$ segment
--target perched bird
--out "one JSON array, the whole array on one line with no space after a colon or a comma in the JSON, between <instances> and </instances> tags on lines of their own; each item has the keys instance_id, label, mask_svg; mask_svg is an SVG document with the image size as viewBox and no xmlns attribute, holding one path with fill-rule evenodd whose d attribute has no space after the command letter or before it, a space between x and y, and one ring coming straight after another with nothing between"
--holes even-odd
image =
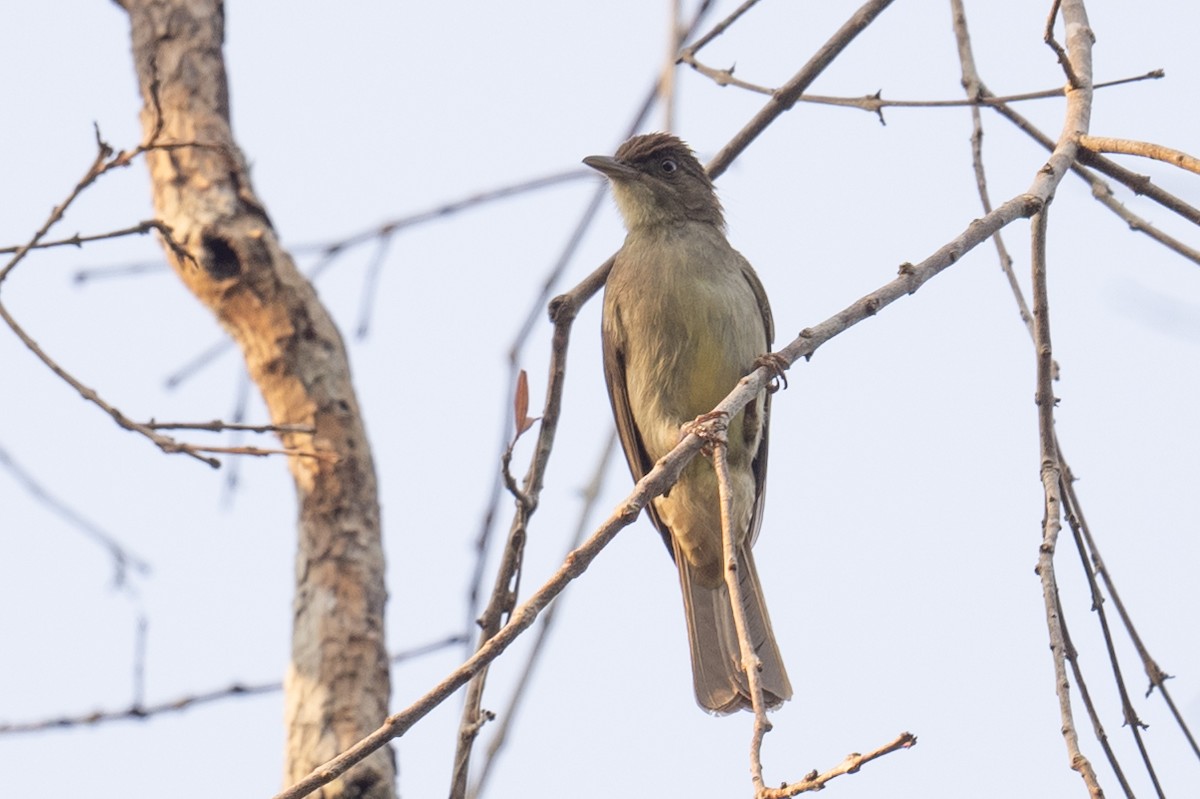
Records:
<instances>
[{"instance_id":1,"label":"perched bird","mask_svg":"<svg viewBox=\"0 0 1200 799\"><path fill-rule=\"evenodd\" d=\"M753 268L725 239L723 213L712 183L690 148L674 135L656 133L632 137L611 156L589 156L582 161L607 176L628 232L605 285L602 324L604 373L619 435L634 480L641 478L681 440L680 426L713 409L769 349L775 332L766 294ZM747 678L743 672L730 595L724 580L718 484L711 460L696 456L670 490L647 506L650 518L664 538L678 568L687 623L697 703L710 712L725 714L751 705ZM751 551L761 523L766 473L770 395L765 391L728 422L727 458L732 482L732 516L741 587L751 640L762 663L762 682L767 706L777 706L793 694L771 626Z\"/></svg>"}]
</instances>

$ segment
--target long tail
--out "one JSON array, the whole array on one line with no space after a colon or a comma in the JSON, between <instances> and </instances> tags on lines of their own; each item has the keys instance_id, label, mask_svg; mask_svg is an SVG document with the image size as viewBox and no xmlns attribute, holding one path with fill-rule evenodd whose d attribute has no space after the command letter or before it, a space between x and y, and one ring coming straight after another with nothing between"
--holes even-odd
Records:
<instances>
[{"instance_id":1,"label":"long tail","mask_svg":"<svg viewBox=\"0 0 1200 799\"><path fill-rule=\"evenodd\" d=\"M729 592L724 582L714 589L698 583L681 551L676 553L688 629L696 697L699 704L711 713L724 714L751 707L750 693L746 676L740 666L741 658ZM741 546L738 553L739 577L751 641L762 664L761 678L766 706L774 707L791 698L792 690L772 628L750 547Z\"/></svg>"}]
</instances>

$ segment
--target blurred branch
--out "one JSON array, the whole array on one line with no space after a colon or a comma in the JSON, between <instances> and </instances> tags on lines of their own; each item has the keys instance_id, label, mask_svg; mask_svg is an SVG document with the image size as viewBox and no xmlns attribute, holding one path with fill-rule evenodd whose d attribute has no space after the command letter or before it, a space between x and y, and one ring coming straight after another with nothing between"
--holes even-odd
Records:
<instances>
[{"instance_id":1,"label":"blurred branch","mask_svg":"<svg viewBox=\"0 0 1200 799\"><path fill-rule=\"evenodd\" d=\"M317 252L323 257L308 274L309 279L316 279L330 264L330 258L350 249L390 236L402 230L429 222L450 217L460 212L507 198L578 180L592 180L595 176L587 169L574 168L526 180L479 192L420 211L399 217L331 242L299 245L293 248L296 253Z\"/></svg>"},{"instance_id":2,"label":"blurred branch","mask_svg":"<svg viewBox=\"0 0 1200 799\"><path fill-rule=\"evenodd\" d=\"M146 424L152 429L183 429L213 431L240 431L260 433L303 433L312 434L317 431L311 425L295 424L286 424L276 425L272 424L260 425L226 422L219 420L215 420L207 422L157 422L152 420Z\"/></svg>"},{"instance_id":3,"label":"blurred branch","mask_svg":"<svg viewBox=\"0 0 1200 799\"><path fill-rule=\"evenodd\" d=\"M886 108L935 108L980 107L1044 99L1060 98L1064 96L1064 88L1054 88L995 97L981 96L965 99L939 100L894 100L882 98L882 91L859 97L846 97L804 94L797 98L797 102L854 108L875 114L883 121L882 110ZM678 62L685 63L720 86L731 86L762 95L772 96L781 90L741 80L734 76L734 67L719 69L707 66L693 58L685 51ZM1139 75L1095 84L1094 89L1107 88L1140 81L1160 79L1166 76L1161 68Z\"/></svg>"},{"instance_id":4,"label":"blurred branch","mask_svg":"<svg viewBox=\"0 0 1200 799\"><path fill-rule=\"evenodd\" d=\"M185 695L176 699L147 705L139 701L125 708L113 710L99 710L80 715L55 717L36 721L12 723L0 723L0 735L19 734L102 724L117 721L138 720L143 721L156 716L180 712L196 706L227 700L282 691L282 683L278 681L252 684L233 683L225 688ZM391 664L397 664L461 644L461 635L452 635L442 639L407 650L401 651L390 657Z\"/></svg>"},{"instance_id":5,"label":"blurred branch","mask_svg":"<svg viewBox=\"0 0 1200 799\"><path fill-rule=\"evenodd\" d=\"M242 424L247 417L251 391L251 381L248 372L244 369L239 371L234 396L233 408L230 417L235 424ZM225 472L221 496L222 505L227 509L232 505L232 501L240 482L242 463L241 459L233 459ZM244 438L243 432L233 429L231 437L233 443L240 444Z\"/></svg>"},{"instance_id":6,"label":"blurred branch","mask_svg":"<svg viewBox=\"0 0 1200 799\"><path fill-rule=\"evenodd\" d=\"M758 0L745 0L735 11L719 22L711 29L683 51L677 58L676 63L687 63L687 57L693 57L697 52L723 33L744 14L760 1Z\"/></svg>"},{"instance_id":7,"label":"blurred branch","mask_svg":"<svg viewBox=\"0 0 1200 799\"><path fill-rule=\"evenodd\" d=\"M4 724L0 722L0 734L16 734L99 725L116 721L143 720L156 716L183 711L191 707L237 697L251 696L279 691L283 687L280 682L253 685L233 684L225 688L184 696L174 700L149 705L133 704L126 708L115 710L99 710L82 715L57 717L36 721Z\"/></svg>"},{"instance_id":8,"label":"blurred branch","mask_svg":"<svg viewBox=\"0 0 1200 799\"><path fill-rule=\"evenodd\" d=\"M95 158L83 176L63 201L53 208L46 220L26 244L4 252L13 252L13 258L0 269L0 284L29 252L37 246L53 226L63 219L66 211L82 192L90 186L100 177L115 168L127 165L133 157L143 152L145 148L139 147L131 153L122 152L115 153L110 145L102 139L98 126L94 127L97 152Z\"/></svg>"},{"instance_id":9,"label":"blurred branch","mask_svg":"<svg viewBox=\"0 0 1200 799\"><path fill-rule=\"evenodd\" d=\"M449 217L478 206L571 181L595 178L589 170L574 168L476 193L417 212L399 217L332 241L303 243L293 246L291 251L298 254L318 253L321 257L306 276L313 280L331 266L334 257L354 248L379 240L385 239L402 230ZM154 261L137 264L83 269L75 274L76 282L115 276L123 276L166 267L161 261ZM76 243L73 239L44 245L48 247Z\"/></svg>"},{"instance_id":10,"label":"blurred branch","mask_svg":"<svg viewBox=\"0 0 1200 799\"><path fill-rule=\"evenodd\" d=\"M663 64L658 85L658 101L663 113L663 131L673 131L675 127L674 115L676 96L676 62L674 57L688 35L688 29L683 20L682 0L669 0L670 17L669 19L667 56Z\"/></svg>"},{"instance_id":11,"label":"blurred branch","mask_svg":"<svg viewBox=\"0 0 1200 799\"><path fill-rule=\"evenodd\" d=\"M973 55L973 50L967 26L962 0L951 0L952 17L962 77L961 81L968 98L981 98L987 94L987 90L978 74ZM971 108L972 128L971 142L973 171L983 210L988 214L993 210L983 160L982 144L983 136L982 116L978 105L973 104ZM1001 267L1018 307L1020 317L1032 339L1034 335L1033 320L1013 267L1013 260L1007 249L1001 232L997 231L992 238L996 247ZM1052 363L1053 378L1058 379L1057 363Z\"/></svg>"},{"instance_id":12,"label":"blurred branch","mask_svg":"<svg viewBox=\"0 0 1200 799\"><path fill-rule=\"evenodd\" d=\"M151 569L149 563L129 550L113 536L69 506L66 502L53 495L15 461L4 448L0 446L0 466L6 469L18 483L22 485L27 493L46 508L107 550L113 562L114 573L113 580L114 587L124 587L130 570L147 575Z\"/></svg>"},{"instance_id":13,"label":"blurred branch","mask_svg":"<svg viewBox=\"0 0 1200 799\"><path fill-rule=\"evenodd\" d=\"M157 220L147 220L130 227L98 234L84 235L77 233L73 237L47 242L39 242L30 246L26 244L26 250L39 249L46 249L67 246L81 247L86 243L135 235L144 235L156 230L169 236L170 231L163 223ZM0 248L0 254L9 254L18 252L22 247L11 246Z\"/></svg>"},{"instance_id":14,"label":"blurred branch","mask_svg":"<svg viewBox=\"0 0 1200 799\"><path fill-rule=\"evenodd\" d=\"M462 211L510 197L575 180L594 177L588 170L572 169L478 193L389 221L331 242L298 245L292 249L297 253L319 253L319 258L305 272L307 279L314 281L332 266L345 252L369 243L378 242L378 248L369 266L365 280L356 331L359 338L365 337L368 330L372 302L377 294L374 290L393 236L401 230L451 216ZM195 356L166 378L168 388L175 388L201 371L234 346L231 339L223 337ZM75 278L79 281L104 274L79 272ZM129 267L119 267L128 274Z\"/></svg>"},{"instance_id":15,"label":"blurred branch","mask_svg":"<svg viewBox=\"0 0 1200 799\"><path fill-rule=\"evenodd\" d=\"M520 706L527 696L527 688L554 628L554 622L565 601L564 597L551 604L542 614L541 621L506 707L499 714L495 732L490 740L478 775L469 792L470 798L477 799L485 790L494 765L508 740L508 735ZM593 474L582 492L582 501L575 530L564 554L564 558L582 542L591 515L601 491L603 479L615 450L616 432L613 428L608 436L602 452L596 463Z\"/></svg>"}]
</instances>

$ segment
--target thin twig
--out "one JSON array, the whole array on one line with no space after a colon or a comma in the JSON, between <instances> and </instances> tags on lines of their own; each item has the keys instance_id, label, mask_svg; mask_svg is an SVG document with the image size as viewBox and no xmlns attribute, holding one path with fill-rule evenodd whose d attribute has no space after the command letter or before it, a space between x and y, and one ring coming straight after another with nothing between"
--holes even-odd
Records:
<instances>
[{"instance_id":1,"label":"thin twig","mask_svg":"<svg viewBox=\"0 0 1200 799\"><path fill-rule=\"evenodd\" d=\"M165 453L184 453L215 468L220 465L220 460L202 455L195 447L160 434L143 424L135 422L102 399L96 391L86 386L53 360L9 313L0 303L0 317L34 355L85 399L101 408L122 428L138 433L149 439ZM93 184L99 177L116 168L127 166L136 157L152 149L159 149L176 145L143 144L131 151L113 152L111 146L104 142L96 128L97 155L83 176L64 201L53 209L47 219L26 244L21 246L0 272L0 283L4 280L26 255L64 215L67 209L83 191ZM176 247L165 224L154 225L170 247Z\"/></svg>"},{"instance_id":2,"label":"thin twig","mask_svg":"<svg viewBox=\"0 0 1200 799\"><path fill-rule=\"evenodd\" d=\"M373 310L375 301L379 294L377 289L382 270L387 258L393 238L392 232L379 236L375 251L364 275L360 303L359 317L355 333L357 339L362 340L366 338L369 332L371 314Z\"/></svg>"},{"instance_id":3,"label":"thin twig","mask_svg":"<svg viewBox=\"0 0 1200 799\"><path fill-rule=\"evenodd\" d=\"M664 131L673 131L675 126L676 79L676 62L675 57L682 45L687 32L682 19L682 0L669 0L670 15L668 29L668 44L666 57L663 63L659 81L658 100L662 113Z\"/></svg>"},{"instance_id":4,"label":"thin twig","mask_svg":"<svg viewBox=\"0 0 1200 799\"><path fill-rule=\"evenodd\" d=\"M143 721L155 716L178 712L197 706L234 698L277 692L282 690L282 683L278 681L252 684L234 683L224 688L186 695L178 698L148 705L136 701L127 708L112 710L100 710L72 716L64 716L29 722L0 723L0 734L19 734L94 725L118 721L135 720ZM461 644L461 636L456 634L394 654L389 659L392 664L397 664Z\"/></svg>"},{"instance_id":5,"label":"thin twig","mask_svg":"<svg viewBox=\"0 0 1200 799\"><path fill-rule=\"evenodd\" d=\"M767 716L761 681L762 664L755 651L750 636L743 597L733 529L732 512L733 499L727 457L727 416L705 417L703 437L712 443L712 462L717 479L722 535L722 547L725 584L728 590L743 672L746 676L754 718L750 749L750 768L752 782L756 796L761 796L765 788L761 752L764 737L773 727Z\"/></svg>"},{"instance_id":6,"label":"thin twig","mask_svg":"<svg viewBox=\"0 0 1200 799\"><path fill-rule=\"evenodd\" d=\"M152 420L145 425L155 430L178 429L200 430L217 432L224 431L239 431L259 433L288 433L315 434L316 430L311 425L297 424L284 424L278 425L272 424L258 425L228 422L217 420L206 422L159 422Z\"/></svg>"},{"instance_id":7,"label":"thin twig","mask_svg":"<svg viewBox=\"0 0 1200 799\"><path fill-rule=\"evenodd\" d=\"M113 536L72 508L63 500L55 496L15 461L4 448L0 446L0 466L8 470L15 480L22 485L27 493L49 510L107 550L113 562L113 586L124 587L130 570L145 575L151 571L150 563L135 554Z\"/></svg>"},{"instance_id":8,"label":"thin twig","mask_svg":"<svg viewBox=\"0 0 1200 799\"><path fill-rule=\"evenodd\" d=\"M499 712L495 732L488 744L485 757L479 769L479 773L468 794L473 799L477 799L485 790L493 768L508 740L508 735L521 704L528 695L527 690L534 671L544 652L552 631L554 622L564 603L564 598L560 598L544 611L537 631L506 707ZM582 492L582 501L575 530L564 554L564 558L581 543L587 530L587 525L603 486L603 479L615 451L616 433L614 428L609 435L591 477Z\"/></svg>"},{"instance_id":9,"label":"thin twig","mask_svg":"<svg viewBox=\"0 0 1200 799\"><path fill-rule=\"evenodd\" d=\"M26 250L39 249L46 249L69 246L80 248L86 243L135 235L144 235L153 231L162 231L166 226L158 220L147 220L129 227L98 234L82 235L78 233L66 239L62 239L46 242L40 242L31 246L26 245ZM7 254L19 252L20 247L4 247L0 249L0 254Z\"/></svg>"},{"instance_id":10,"label":"thin twig","mask_svg":"<svg viewBox=\"0 0 1200 799\"><path fill-rule=\"evenodd\" d=\"M1094 197L1129 225L1132 230L1143 233L1191 261L1200 264L1200 252L1161 231L1145 219L1134 214L1116 199L1110 186L1083 164L1088 164L1093 168L1117 180L1137 193L1142 194L1175 212L1194 224L1200 225L1200 210L1152 184L1147 177L1138 175L1103 157L1082 149L1076 155L1078 160L1071 168L1073 173L1090 185ZM1055 142L1009 105L999 104L993 106L996 111L1048 150L1054 150Z\"/></svg>"},{"instance_id":11,"label":"thin twig","mask_svg":"<svg viewBox=\"0 0 1200 799\"><path fill-rule=\"evenodd\" d=\"M1038 410L1038 426L1041 445L1041 476L1044 492L1043 532L1036 571L1041 580L1055 677L1054 684L1058 696L1062 735L1067 748L1070 766L1080 774L1093 799L1102 799L1103 793L1090 762L1081 752L1071 706L1069 681L1066 672L1066 648L1058 587L1054 566L1054 556L1061 527L1062 510L1059 460L1055 441L1053 408L1055 404L1051 376L1052 353L1046 284L1045 249L1046 215L1045 210L1033 218L1033 302L1037 371L1036 403Z\"/></svg>"},{"instance_id":12,"label":"thin twig","mask_svg":"<svg viewBox=\"0 0 1200 799\"><path fill-rule=\"evenodd\" d=\"M1090 151L1096 153L1114 153L1134 155L1161 161L1200 175L1200 160L1184 152L1153 143L1115 138L1086 135L1080 137L1080 145Z\"/></svg>"},{"instance_id":13,"label":"thin twig","mask_svg":"<svg viewBox=\"0 0 1200 799\"><path fill-rule=\"evenodd\" d=\"M207 446L188 444L189 449L198 452L264 457L274 455L282 455L316 459L335 463L338 457L335 453L326 451L297 448L264 448L249 446Z\"/></svg>"},{"instance_id":14,"label":"thin twig","mask_svg":"<svg viewBox=\"0 0 1200 799\"><path fill-rule=\"evenodd\" d=\"M1200 759L1200 747L1187 724L1178 711L1166 690L1165 681L1171 678L1157 663L1148 650L1125 607L1116 588L1115 583L1100 553L1084 514L1074 486L1075 478L1060 449L1060 458L1063 474L1064 497L1071 512L1070 518L1074 518L1085 543L1095 572L1101 579L1143 664L1149 683L1146 693L1147 698L1157 687L1162 694L1178 725L1196 755Z\"/></svg>"},{"instance_id":15,"label":"thin twig","mask_svg":"<svg viewBox=\"0 0 1200 799\"><path fill-rule=\"evenodd\" d=\"M1054 25L1062 5L1061 0L1054 0L1044 29L1043 37L1044 41L1056 55L1059 63L1066 75L1070 86L1076 88L1082 88L1081 78L1076 74L1076 66L1067 52L1057 41L1054 36ZM1068 40L1070 37L1070 32L1068 28Z\"/></svg>"},{"instance_id":16,"label":"thin twig","mask_svg":"<svg viewBox=\"0 0 1200 799\"><path fill-rule=\"evenodd\" d=\"M1081 667L1077 650L1074 646L1064 614L1060 596L1058 606L1059 618L1061 622L1064 642L1064 655L1071 668L1072 674L1085 709L1093 726L1093 733L1099 743L1125 794L1127 799L1135 799L1115 752L1110 743L1093 700Z\"/></svg>"},{"instance_id":17,"label":"thin twig","mask_svg":"<svg viewBox=\"0 0 1200 799\"><path fill-rule=\"evenodd\" d=\"M57 375L80 394L83 399L96 405L109 415L122 428L142 435L150 440L165 454L183 453L215 468L220 466L220 460L203 455L193 446L160 434L143 424L131 420L115 407L103 400L95 390L85 385L55 362L17 322L8 312L4 305L0 303L0 317L10 328L32 353Z\"/></svg>"},{"instance_id":18,"label":"thin twig","mask_svg":"<svg viewBox=\"0 0 1200 799\"><path fill-rule=\"evenodd\" d=\"M1122 703L1123 713L1126 724L1132 726L1135 739L1153 783L1158 789L1158 780L1141 738L1141 729L1145 726L1137 716L1129 697L1121 671L1112 634L1104 607L1105 599L1096 578L1081 532L1078 511L1073 505L1066 489L1070 477L1056 439L1059 457L1060 479L1059 491L1064 515L1072 534L1090 590L1093 611L1097 613L1107 654ZM1092 722L1096 736L1127 797L1133 798L1132 791L1100 721L1078 663L1078 656L1072 642L1062 610L1060 596L1059 609L1067 655L1082 699Z\"/></svg>"},{"instance_id":19,"label":"thin twig","mask_svg":"<svg viewBox=\"0 0 1200 799\"><path fill-rule=\"evenodd\" d=\"M676 61L677 64L686 62L686 57L692 56L710 42L722 34L739 18L757 4L760 0L746 0L737 9L724 19L719 22L705 34L698 39L681 53Z\"/></svg>"},{"instance_id":20,"label":"thin twig","mask_svg":"<svg viewBox=\"0 0 1200 799\"><path fill-rule=\"evenodd\" d=\"M239 369L237 375L233 406L230 416L234 424L242 424L247 417L252 382L248 372L244 369ZM221 494L221 504L227 509L231 506L234 495L240 482L242 460L234 458L225 471ZM242 431L233 430L231 435L232 443L240 445L244 438Z\"/></svg>"},{"instance_id":21,"label":"thin twig","mask_svg":"<svg viewBox=\"0 0 1200 799\"><path fill-rule=\"evenodd\" d=\"M892 0L870 0L858 9L784 86L774 93L762 109L722 149L706 167L711 177L716 178L728 167L739 154L779 116L792 108L806 89L843 50L885 9L891 4Z\"/></svg>"},{"instance_id":22,"label":"thin twig","mask_svg":"<svg viewBox=\"0 0 1200 799\"><path fill-rule=\"evenodd\" d=\"M114 155L111 146L102 139L97 126L95 130L97 154L83 176L63 202L54 207L42 226L36 231L27 243L16 248L12 258L0 271L0 284L21 261L31 249L35 247L54 225L60 221L69 207L87 187L112 167L110 156Z\"/></svg>"},{"instance_id":23,"label":"thin twig","mask_svg":"<svg viewBox=\"0 0 1200 799\"><path fill-rule=\"evenodd\" d=\"M833 779L844 774L856 773L862 766L889 753L904 749L909 749L917 744L917 737L909 732L904 732L891 742L865 754L853 753L847 756L839 765L819 774L814 770L797 782L784 785L776 789L766 789L759 793L756 799L787 799L806 792L820 791Z\"/></svg>"},{"instance_id":24,"label":"thin twig","mask_svg":"<svg viewBox=\"0 0 1200 799\"><path fill-rule=\"evenodd\" d=\"M1077 163L1072 170L1091 182L1081 167L1090 167L1126 186L1134 192L1162 205L1195 225L1200 226L1200 209L1155 185L1148 176L1138 174L1105 157L1081 148L1076 151ZM1025 118L1009 106L1001 104L992 107L999 113L1048 150L1053 151L1056 145L1055 141L1040 131ZM1137 230L1149 233L1153 228L1149 223L1141 222L1130 226ZM1103 202L1105 195L1111 195L1110 191L1097 192L1093 182L1093 194ZM1157 240L1165 242L1156 235Z\"/></svg>"},{"instance_id":25,"label":"thin twig","mask_svg":"<svg viewBox=\"0 0 1200 799\"><path fill-rule=\"evenodd\" d=\"M884 98L881 92L855 97L802 94L796 102L859 109L879 116L882 122L882 110L886 108L940 108L981 107L1063 97L1065 91L1062 87L993 97L983 96L967 99L923 100L896 100ZM733 68L720 69L708 66L691 57L681 56L681 61L722 87L732 86L754 93L769 96L774 95L779 89L753 83L736 77ZM1098 83L1092 88L1097 89L1113 87L1130 83L1165 78L1165 72L1160 68L1139 75Z\"/></svg>"},{"instance_id":26,"label":"thin twig","mask_svg":"<svg viewBox=\"0 0 1200 799\"><path fill-rule=\"evenodd\" d=\"M333 258L359 246L390 237L401 230L450 217L457 213L503 199L577 180L592 180L595 176L591 170L574 168L476 193L407 215L401 216L332 241L300 243L292 247L292 253L303 254L315 253L321 256L314 271L307 272L310 279L317 277L330 266ZM155 261L136 264L81 270L74 276L77 282L101 278L139 274L145 271L165 267L161 262ZM72 244L73 240L65 240L62 244Z\"/></svg>"},{"instance_id":27,"label":"thin twig","mask_svg":"<svg viewBox=\"0 0 1200 799\"><path fill-rule=\"evenodd\" d=\"M986 96L987 90L978 74L975 63L962 0L951 0L952 17L962 76L961 81L968 97L975 99ZM971 147L973 169L982 207L985 213L991 212L992 206L984 167L982 146L983 134L982 116L977 104L971 107L972 127ZM1006 247L1002 234L998 231L992 238L996 247L1001 267L1017 305L1020 316L1032 340L1034 335L1032 318L1013 267L1013 260ZM1057 378L1057 365L1054 364L1054 377Z\"/></svg>"}]
</instances>

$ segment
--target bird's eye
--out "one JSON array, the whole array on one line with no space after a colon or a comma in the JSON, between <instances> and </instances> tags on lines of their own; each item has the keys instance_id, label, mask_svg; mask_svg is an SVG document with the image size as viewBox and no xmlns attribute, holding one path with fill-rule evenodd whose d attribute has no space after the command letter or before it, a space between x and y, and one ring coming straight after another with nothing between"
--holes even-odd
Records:
<instances>
[{"instance_id":1,"label":"bird's eye","mask_svg":"<svg viewBox=\"0 0 1200 799\"><path fill-rule=\"evenodd\" d=\"M673 160L669 159L665 159L661 162L660 166L663 172L667 174L671 174L677 171L678 167L677 163Z\"/></svg>"}]
</instances>

